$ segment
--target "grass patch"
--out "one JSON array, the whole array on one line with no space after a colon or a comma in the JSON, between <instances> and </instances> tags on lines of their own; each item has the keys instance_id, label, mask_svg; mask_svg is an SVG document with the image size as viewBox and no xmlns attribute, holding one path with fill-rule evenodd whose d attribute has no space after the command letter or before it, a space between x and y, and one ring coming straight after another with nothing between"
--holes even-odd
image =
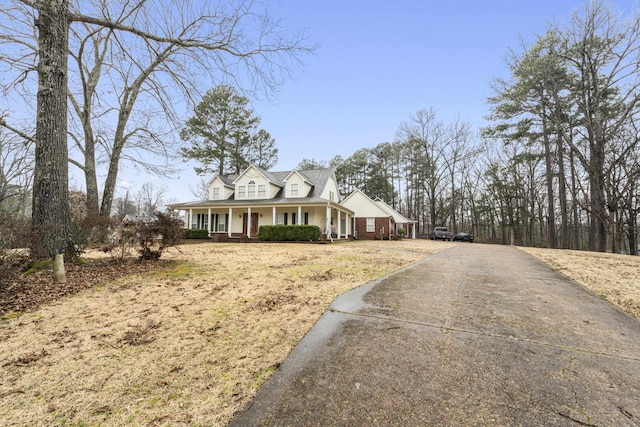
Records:
<instances>
[{"instance_id":1,"label":"grass patch","mask_svg":"<svg viewBox=\"0 0 640 427\"><path fill-rule=\"evenodd\" d=\"M183 245L162 255L172 264L161 271L135 271L150 264L130 263L131 273L114 281L101 281L89 288L31 312L7 315L0 325L0 401L4 423L8 425L166 425L225 426L237 410L246 404L340 293L415 262L429 252L407 251L417 244L400 242L361 242L331 245L288 244L240 245L208 242ZM433 252L447 246L433 244ZM28 366L15 366L28 361Z\"/></svg>"}]
</instances>

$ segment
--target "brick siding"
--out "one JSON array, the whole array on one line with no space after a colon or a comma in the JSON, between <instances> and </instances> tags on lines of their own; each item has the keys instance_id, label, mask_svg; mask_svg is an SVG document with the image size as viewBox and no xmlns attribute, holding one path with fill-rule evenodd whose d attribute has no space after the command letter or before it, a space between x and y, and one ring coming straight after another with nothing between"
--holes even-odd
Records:
<instances>
[{"instance_id":1,"label":"brick siding","mask_svg":"<svg viewBox=\"0 0 640 427\"><path fill-rule=\"evenodd\" d=\"M358 239L365 240L371 240L382 237L387 238L389 237L389 234L391 223L390 219L386 217L375 217L375 223L374 232L367 232L367 218L355 218L355 225L356 235ZM380 230L384 230L383 234L380 234L383 232Z\"/></svg>"}]
</instances>

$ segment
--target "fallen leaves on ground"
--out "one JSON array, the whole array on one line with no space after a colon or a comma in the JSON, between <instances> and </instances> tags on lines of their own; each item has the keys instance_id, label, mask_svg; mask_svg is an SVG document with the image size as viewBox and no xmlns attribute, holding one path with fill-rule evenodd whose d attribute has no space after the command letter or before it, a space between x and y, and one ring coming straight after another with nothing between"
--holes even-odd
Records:
<instances>
[{"instance_id":1,"label":"fallen leaves on ground","mask_svg":"<svg viewBox=\"0 0 640 427\"><path fill-rule=\"evenodd\" d=\"M164 255L160 263L129 260L124 264L111 264L109 259L92 259L87 266L67 266L67 285L53 290L50 275L45 272L20 285L30 297L11 297L1 302L14 314L0 321L0 417L6 425L164 425L223 426L248 402L333 301L336 296L455 244L446 242L404 240L399 242L359 241L328 245L298 244L235 244L213 243L188 244ZM633 309L640 300L637 278L640 258L596 253L597 262L589 261L590 253L541 250L537 256L586 286L600 285L596 293L613 295ZM4 295L16 295L17 286Z\"/></svg>"},{"instance_id":2,"label":"fallen leaves on ground","mask_svg":"<svg viewBox=\"0 0 640 427\"><path fill-rule=\"evenodd\" d=\"M0 417L6 425L191 425L198 426L225 425L235 412L245 405L338 295L414 262L451 244L408 241L350 242L329 245L309 244L235 244L213 243L187 244L164 255L160 263L131 260L124 264L112 264L109 259L93 259L85 266L68 266L66 285L53 290L50 272L36 275L19 285L14 282L3 305L14 314L0 321Z\"/></svg>"},{"instance_id":3,"label":"fallen leaves on ground","mask_svg":"<svg viewBox=\"0 0 640 427\"><path fill-rule=\"evenodd\" d=\"M28 267L25 260L19 260L13 264L11 269L7 268L3 270L3 275L0 279L0 315L4 315L31 310L64 297L109 281L134 274L142 274L146 272L162 270L170 267L172 262L164 260L143 261L133 258L118 259L108 258L85 260L81 263L65 263L66 279L65 283L54 284L52 270L46 269L25 274L24 270Z\"/></svg>"}]
</instances>

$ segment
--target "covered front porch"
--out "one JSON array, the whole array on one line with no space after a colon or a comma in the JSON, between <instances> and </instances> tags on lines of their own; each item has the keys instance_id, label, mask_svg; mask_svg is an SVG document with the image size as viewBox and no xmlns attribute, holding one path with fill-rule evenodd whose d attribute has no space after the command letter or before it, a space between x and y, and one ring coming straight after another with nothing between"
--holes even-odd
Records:
<instances>
[{"instance_id":1,"label":"covered front porch","mask_svg":"<svg viewBox=\"0 0 640 427\"><path fill-rule=\"evenodd\" d=\"M320 204L304 204L254 205L228 204L224 205L212 201L176 205L172 208L184 211L185 228L207 230L209 236L225 235L229 238L257 238L260 225L294 225L301 224L319 226L322 237L330 240L335 239L348 239L353 235L352 224L353 212L334 202L327 202Z\"/></svg>"}]
</instances>

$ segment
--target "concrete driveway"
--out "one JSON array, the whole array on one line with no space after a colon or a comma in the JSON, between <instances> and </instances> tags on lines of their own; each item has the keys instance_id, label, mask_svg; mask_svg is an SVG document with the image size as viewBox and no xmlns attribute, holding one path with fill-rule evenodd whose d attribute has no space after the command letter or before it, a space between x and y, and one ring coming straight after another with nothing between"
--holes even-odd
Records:
<instances>
[{"instance_id":1,"label":"concrete driveway","mask_svg":"<svg viewBox=\"0 0 640 427\"><path fill-rule=\"evenodd\" d=\"M514 247L461 243L401 271L339 297L259 393L250 406L230 423L235 426L633 426L640 426L640 322Z\"/></svg>"}]
</instances>

